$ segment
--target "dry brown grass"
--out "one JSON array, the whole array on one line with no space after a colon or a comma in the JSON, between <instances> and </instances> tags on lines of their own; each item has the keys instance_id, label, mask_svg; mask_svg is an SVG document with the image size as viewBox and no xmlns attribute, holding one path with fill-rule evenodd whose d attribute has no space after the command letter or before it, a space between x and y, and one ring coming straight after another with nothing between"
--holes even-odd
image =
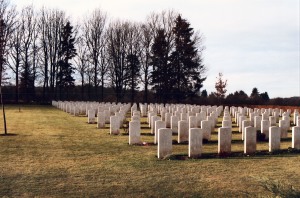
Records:
<instances>
[{"instance_id":1,"label":"dry brown grass","mask_svg":"<svg viewBox=\"0 0 300 198\"><path fill-rule=\"evenodd\" d=\"M300 153L289 153L285 151L291 146L290 133L289 138L281 143L282 153L271 155L267 152L259 153L254 156L242 156L243 144L239 140L242 134L234 133L232 149L235 154L227 158L219 158L214 155L217 151L217 143L215 142L204 145L204 157L200 159L187 159L188 145L173 145L173 156L168 160L157 160L156 155L157 149L155 145L139 146L128 146L128 137L125 133L114 137L108 134L108 129L97 129L95 124L87 124L87 117L74 117L53 107L41 106L23 106L20 113L17 106L8 106L7 111L7 121L9 133L17 134L13 136L0 136L0 196L17 197L149 197L293 197L300 197ZM142 140L149 143L153 142L153 136L147 135L151 130L144 128ZM268 142L260 142L257 147L259 151L266 151L268 147ZM213 133L213 140L216 140L217 133ZM184 156L183 160L178 160L177 156Z\"/></svg>"}]
</instances>

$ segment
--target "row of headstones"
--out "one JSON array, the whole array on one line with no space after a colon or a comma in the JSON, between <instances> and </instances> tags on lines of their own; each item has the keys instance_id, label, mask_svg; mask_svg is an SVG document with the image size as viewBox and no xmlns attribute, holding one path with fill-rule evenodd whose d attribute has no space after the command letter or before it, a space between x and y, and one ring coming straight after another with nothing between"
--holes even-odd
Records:
<instances>
[{"instance_id":1,"label":"row of headstones","mask_svg":"<svg viewBox=\"0 0 300 198\"><path fill-rule=\"evenodd\" d=\"M75 116L83 115L87 116L87 123L92 124L97 123L97 127L100 128L105 128L105 124L110 124L112 119L113 125L114 126L110 128L116 128L114 129L112 131L113 134L118 133L119 130L118 127L113 127L116 126L121 126L126 117L126 113L128 112L130 108L130 104L124 103L126 104L118 103L119 104L113 103L109 103L87 102L80 102L58 101L52 101L52 105L62 110ZM118 123L118 125L116 124L114 123Z\"/></svg>"},{"instance_id":2,"label":"row of headstones","mask_svg":"<svg viewBox=\"0 0 300 198\"><path fill-rule=\"evenodd\" d=\"M234 112L234 119L236 123L239 128L239 132L243 133L242 134L242 140L244 137L244 131L245 127L250 126L255 127L256 131L261 131L265 136L266 141L269 137L269 127L274 126L279 126L281 131L281 136L282 138L286 138L288 133L288 131L291 126L291 120L290 116L291 112L289 109L287 112L279 113L280 109L276 109L271 113L266 113L259 109L248 109L249 111L248 116L244 113L243 108L238 109L240 110ZM294 116L292 123L296 126L300 126L300 117L297 109L296 108L293 114ZM231 118L229 114L225 109L222 125L222 127L229 127L230 124L226 124L224 120L232 119ZM280 121L279 116L282 115L282 119ZM258 111L263 112L262 114L258 113Z\"/></svg>"},{"instance_id":3,"label":"row of headstones","mask_svg":"<svg viewBox=\"0 0 300 198\"><path fill-rule=\"evenodd\" d=\"M177 104L155 104L149 103L151 104L145 104L139 103L139 106L141 113L142 116L145 117L147 116L149 112L154 112L158 114L163 115L168 112L168 113L177 114L177 115L181 113L192 115L195 115L196 113L205 112L205 114L209 114L215 111L217 111L218 114L221 114L223 108L222 106L216 107L218 106L206 106L202 105L202 106L197 105Z\"/></svg>"},{"instance_id":4,"label":"row of headstones","mask_svg":"<svg viewBox=\"0 0 300 198\"><path fill-rule=\"evenodd\" d=\"M202 147L203 133L204 135L203 129L199 128L190 128L189 131L188 154L189 157L200 157L202 153ZM158 158L163 158L167 156L172 154L172 130L167 128L162 128L158 130L158 152L157 154ZM231 149L232 133L231 128L227 127L222 127L218 129L218 154L231 154ZM256 143L257 139L256 134L256 129L250 126L245 128L244 151L245 154L254 154L256 151ZM280 127L273 126L269 128L269 152L273 152L279 150L280 150ZM296 127L292 127L292 148L300 149L300 127L294 126Z\"/></svg>"},{"instance_id":5,"label":"row of headstones","mask_svg":"<svg viewBox=\"0 0 300 198\"><path fill-rule=\"evenodd\" d=\"M198 156L202 149L202 139L210 140L211 132L216 124L218 117L223 110L222 106L218 107L187 105L168 105L164 106L160 104L149 104L151 105L140 104L140 109L146 111L148 114L149 127L151 128L151 133L154 133L154 143L158 145L158 155L160 159L166 151L171 149L162 149L164 144L158 142L167 142L168 146L170 141L165 141L159 134L159 129L168 129L171 133L171 139L172 137L172 133L178 133L178 143L189 141L189 156L192 157ZM242 122L242 130L244 142L244 152L248 154L255 152L256 148L256 132L259 126L251 127L251 114L255 113L264 115L267 112L262 109L254 109L253 111L250 109L238 107L231 107L229 112L229 108L225 106L222 124L222 128L219 128L218 139L218 153L226 153L230 150L231 140L231 130L232 125L230 113L235 116L235 119L238 125ZM91 103L96 106L89 110L86 108L88 112L88 123L94 123L93 119L95 115L98 114L98 128L104 127L107 122L108 115L112 115L109 120L110 126L110 134L119 134L119 130L125 118L126 113L130 108L129 104L124 105L120 104L107 104ZM135 144L140 143L140 121L141 113L137 110L137 106L135 103L131 108L131 121L129 124L129 144ZM274 134L269 141L271 151L278 148L278 141L280 146L280 134L278 139ZM297 138L299 133L297 128L293 129L293 137L292 146L299 149ZM74 103L69 104L69 102L60 102L54 105L68 112L68 106L74 106ZM283 112L279 109L279 115L283 114L283 120L289 120L285 118L291 113L289 112ZM273 128L269 127L269 133L276 134L276 132L272 133L271 131L279 130L281 135L282 127ZM243 117L246 113L250 116L250 121L243 120ZM294 112L294 117L299 116L298 112ZM102 105L100 109L107 109L103 111L99 111L99 105ZM160 119L156 112L158 112L162 115ZM98 112L96 114L95 110L97 105ZM268 109L269 115L272 114L270 109ZM254 124L259 122L254 119ZM228 132L225 131L230 131L230 139L228 134ZM81 101L79 105L83 105ZM201 140L197 138L201 136ZM274 113L278 112L275 109Z\"/></svg>"},{"instance_id":6,"label":"row of headstones","mask_svg":"<svg viewBox=\"0 0 300 198\"><path fill-rule=\"evenodd\" d=\"M178 142L184 141L188 140L189 144L189 156L193 157L201 153L202 139L210 139L210 133L213 128L218 117L214 117L215 119L210 120L208 115L206 120L202 120L200 119L204 117L205 113L204 111L195 114L197 116L189 116L189 122L182 118L186 117L184 113L181 113L181 119L183 120L178 121L179 128L178 133ZM165 113L165 121L163 121L163 113L161 118L152 114L148 114L148 120L150 120L151 133L155 132L154 133L154 143L158 143L158 155L160 159L164 155L161 153L169 153L164 149L160 149L166 146L159 146L159 144L164 145L164 141L160 141L159 138L160 137L159 132L160 129L167 129L167 124L170 120L169 117L171 117L171 123L178 120L175 116L170 115L170 113ZM230 152L232 123L231 122L231 118L227 107L225 107L223 119L222 124L222 128L219 128L218 139L218 153L225 153ZM244 126L238 128L244 131L242 137L244 141L244 153L249 154L256 152L256 138L257 126L255 127L251 126L251 121L249 121L249 127L246 123L246 120L242 120L244 121ZM268 128L268 134L270 134L269 145L269 150L272 151L280 149L280 139L283 127L278 127L274 126ZM140 142L139 135L135 132L139 130L139 126L138 121L129 125L129 144ZM299 149L299 129L294 126L292 134L292 147ZM241 111L241 115L243 115L243 110L234 107L230 108L230 112L237 112ZM173 130L168 127L169 128L167 131L171 132L171 139L172 137L172 133L177 132ZM201 126L201 128L192 128L194 127L198 127L197 124L200 120ZM170 148L170 141L167 141L166 145ZM131 138L132 134L134 134L134 142ZM293 113L297 116L297 110ZM200 136L198 131L202 131L201 134ZM197 138L201 136L201 140L197 139ZM234 114L238 117L240 115ZM278 136L278 130L279 132L279 139ZM252 113L250 109L249 113ZM285 117L284 113L282 117ZM260 111L264 113L261 109ZM188 134L186 133L188 130ZM199 135L195 135L195 133Z\"/></svg>"},{"instance_id":7,"label":"row of headstones","mask_svg":"<svg viewBox=\"0 0 300 198\"><path fill-rule=\"evenodd\" d=\"M107 110L111 113L119 110L119 108L125 104L121 103L114 103L105 102L107 103L100 102L102 103L96 102L84 102L80 101L76 102L72 101L52 101L52 105L72 115L77 116L81 115L86 116L88 116L88 111L90 110L94 110L96 116L98 113L99 112L104 112L102 111Z\"/></svg>"}]
</instances>

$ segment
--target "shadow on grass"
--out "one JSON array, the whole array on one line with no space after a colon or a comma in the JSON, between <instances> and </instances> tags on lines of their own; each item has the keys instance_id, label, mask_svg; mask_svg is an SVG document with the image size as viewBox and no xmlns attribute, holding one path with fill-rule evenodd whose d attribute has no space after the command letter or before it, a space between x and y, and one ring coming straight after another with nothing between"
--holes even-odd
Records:
<instances>
[{"instance_id":1,"label":"shadow on grass","mask_svg":"<svg viewBox=\"0 0 300 198\"><path fill-rule=\"evenodd\" d=\"M190 143L188 141L184 141L179 143L178 142L177 140L172 140L172 144L175 145L187 145Z\"/></svg>"},{"instance_id":2,"label":"shadow on grass","mask_svg":"<svg viewBox=\"0 0 300 198\"><path fill-rule=\"evenodd\" d=\"M155 142L142 142L140 143L130 145L133 146L156 146L158 145L153 143Z\"/></svg>"},{"instance_id":3,"label":"shadow on grass","mask_svg":"<svg viewBox=\"0 0 300 198\"><path fill-rule=\"evenodd\" d=\"M265 189L271 192L274 196L275 197L282 197L295 198L299 198L300 196L300 191L296 190L294 186L292 184L277 180L270 179L265 177L260 177L262 178L257 178L258 180Z\"/></svg>"},{"instance_id":4,"label":"shadow on grass","mask_svg":"<svg viewBox=\"0 0 300 198\"><path fill-rule=\"evenodd\" d=\"M291 136L290 138L281 138L281 142L291 142L292 140Z\"/></svg>"},{"instance_id":5,"label":"shadow on grass","mask_svg":"<svg viewBox=\"0 0 300 198\"><path fill-rule=\"evenodd\" d=\"M175 154L169 155L163 158L163 160L187 160L216 159L260 159L270 157L287 157L285 156L294 157L300 155L300 150L289 148L288 149L284 149L272 152L270 152L267 150L262 150L250 155L249 154L245 154L242 152L221 153L202 153L201 156L190 157L189 158L187 154Z\"/></svg>"},{"instance_id":6,"label":"shadow on grass","mask_svg":"<svg viewBox=\"0 0 300 198\"><path fill-rule=\"evenodd\" d=\"M6 134L0 134L1 137L10 136L18 136L18 134L12 133L8 133Z\"/></svg>"},{"instance_id":7,"label":"shadow on grass","mask_svg":"<svg viewBox=\"0 0 300 198\"><path fill-rule=\"evenodd\" d=\"M243 134L241 132L237 131L232 131L232 134ZM217 135L219 133L217 132L213 131L215 132L211 132L211 134L213 134Z\"/></svg>"},{"instance_id":8,"label":"shadow on grass","mask_svg":"<svg viewBox=\"0 0 300 198\"><path fill-rule=\"evenodd\" d=\"M213 145L214 144L218 144L218 140L209 140L203 139L203 144ZM234 144L242 144L245 142L242 140L232 140L231 143Z\"/></svg>"},{"instance_id":9,"label":"shadow on grass","mask_svg":"<svg viewBox=\"0 0 300 198\"><path fill-rule=\"evenodd\" d=\"M148 133L141 133L141 135L146 136L153 136L155 135L150 133L150 132Z\"/></svg>"}]
</instances>

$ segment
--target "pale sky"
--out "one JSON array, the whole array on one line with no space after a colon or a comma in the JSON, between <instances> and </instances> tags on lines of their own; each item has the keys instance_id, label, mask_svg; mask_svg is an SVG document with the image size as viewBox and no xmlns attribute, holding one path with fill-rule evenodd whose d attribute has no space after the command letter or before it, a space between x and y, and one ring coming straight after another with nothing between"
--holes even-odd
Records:
<instances>
[{"instance_id":1,"label":"pale sky","mask_svg":"<svg viewBox=\"0 0 300 198\"><path fill-rule=\"evenodd\" d=\"M204 83L204 87L209 93L215 90L214 85L219 72L223 73L224 78L228 80L227 94L242 90L249 95L254 87L258 88L259 92L268 92L270 98L300 96L300 43L299 39L300 35L299 24L300 0L183 0L126 0L122 1L112 0L11 0L11 3L16 5L20 10L23 6L32 4L35 8L39 8L43 5L50 8L57 8L63 10L74 20L85 16L95 8L100 8L107 13L110 18L117 18L140 22L145 21L147 16L152 12L160 12L164 10L172 9L182 14L182 17L187 19L195 30L199 30L205 37L204 44L206 47L204 54L204 63L208 69L207 74L207 79Z\"/></svg>"}]
</instances>

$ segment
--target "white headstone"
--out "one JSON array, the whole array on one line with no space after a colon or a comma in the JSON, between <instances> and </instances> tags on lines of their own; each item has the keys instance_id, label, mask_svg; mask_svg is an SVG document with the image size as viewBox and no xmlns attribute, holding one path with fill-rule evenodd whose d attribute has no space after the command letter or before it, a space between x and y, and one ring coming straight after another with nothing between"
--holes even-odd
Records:
<instances>
[{"instance_id":1,"label":"white headstone","mask_svg":"<svg viewBox=\"0 0 300 198\"><path fill-rule=\"evenodd\" d=\"M221 154L227 153L231 153L231 144L232 136L232 132L231 128L222 128L222 127L218 129L218 153Z\"/></svg>"},{"instance_id":2,"label":"white headstone","mask_svg":"<svg viewBox=\"0 0 300 198\"><path fill-rule=\"evenodd\" d=\"M95 120L95 111L93 110L88 110L88 123L91 124L96 123Z\"/></svg>"},{"instance_id":3,"label":"white headstone","mask_svg":"<svg viewBox=\"0 0 300 198\"><path fill-rule=\"evenodd\" d=\"M245 128L251 126L251 121L247 120L243 120L242 123L242 140L246 140L244 139L245 137Z\"/></svg>"},{"instance_id":4,"label":"white headstone","mask_svg":"<svg viewBox=\"0 0 300 198\"><path fill-rule=\"evenodd\" d=\"M129 124L129 144L137 144L141 143L140 136L140 121L130 121Z\"/></svg>"},{"instance_id":5,"label":"white headstone","mask_svg":"<svg viewBox=\"0 0 300 198\"><path fill-rule=\"evenodd\" d=\"M178 121L178 116L171 116L171 128L173 133L178 133L178 123L179 119Z\"/></svg>"},{"instance_id":6,"label":"white headstone","mask_svg":"<svg viewBox=\"0 0 300 198\"><path fill-rule=\"evenodd\" d=\"M197 128L197 117L195 116L189 116L189 129L192 128Z\"/></svg>"},{"instance_id":7,"label":"white headstone","mask_svg":"<svg viewBox=\"0 0 300 198\"><path fill-rule=\"evenodd\" d=\"M300 149L300 126L296 126L292 127L292 148L299 149Z\"/></svg>"},{"instance_id":8,"label":"white headstone","mask_svg":"<svg viewBox=\"0 0 300 198\"><path fill-rule=\"evenodd\" d=\"M171 115L173 114L169 113L165 113L165 116L166 128L171 128Z\"/></svg>"},{"instance_id":9,"label":"white headstone","mask_svg":"<svg viewBox=\"0 0 300 198\"><path fill-rule=\"evenodd\" d=\"M186 113L181 113L181 120L185 120L188 121L188 114Z\"/></svg>"},{"instance_id":10,"label":"white headstone","mask_svg":"<svg viewBox=\"0 0 300 198\"><path fill-rule=\"evenodd\" d=\"M288 134L289 122L289 120L280 120L279 122L279 126L281 130L281 138L286 138Z\"/></svg>"},{"instance_id":11,"label":"white headstone","mask_svg":"<svg viewBox=\"0 0 300 198\"><path fill-rule=\"evenodd\" d=\"M183 142L188 141L189 130L188 123L186 120L182 120L178 122L178 143L182 143Z\"/></svg>"},{"instance_id":12,"label":"white headstone","mask_svg":"<svg viewBox=\"0 0 300 198\"><path fill-rule=\"evenodd\" d=\"M255 116L254 119L254 128L255 126L256 130L260 130L261 128L261 123L262 117L260 116Z\"/></svg>"},{"instance_id":13,"label":"white headstone","mask_svg":"<svg viewBox=\"0 0 300 198\"><path fill-rule=\"evenodd\" d=\"M167 128L162 128L158 130L158 155L157 155L160 160L168 155L172 154L172 130Z\"/></svg>"},{"instance_id":14,"label":"white headstone","mask_svg":"<svg viewBox=\"0 0 300 198\"><path fill-rule=\"evenodd\" d=\"M297 121L299 114L298 112L295 112L293 118L293 122L295 126L297 123Z\"/></svg>"},{"instance_id":15,"label":"white headstone","mask_svg":"<svg viewBox=\"0 0 300 198\"><path fill-rule=\"evenodd\" d=\"M262 114L262 120L269 120L269 112L266 112Z\"/></svg>"},{"instance_id":16,"label":"white headstone","mask_svg":"<svg viewBox=\"0 0 300 198\"><path fill-rule=\"evenodd\" d=\"M131 117L131 121L140 121L140 117L136 115L135 115Z\"/></svg>"},{"instance_id":17,"label":"white headstone","mask_svg":"<svg viewBox=\"0 0 300 198\"><path fill-rule=\"evenodd\" d=\"M226 127L232 128L232 124L231 120L223 120L222 122L222 126L223 128Z\"/></svg>"},{"instance_id":18,"label":"white headstone","mask_svg":"<svg viewBox=\"0 0 300 198\"><path fill-rule=\"evenodd\" d=\"M208 140L212 139L211 138L211 133L212 129L211 124L210 122L212 121L204 120L202 121L201 122L201 129L203 129L203 139Z\"/></svg>"},{"instance_id":19,"label":"white headstone","mask_svg":"<svg viewBox=\"0 0 300 198\"><path fill-rule=\"evenodd\" d=\"M239 120L239 131L241 134L242 130L242 125L243 121L247 119L246 116L240 116L238 120Z\"/></svg>"},{"instance_id":20,"label":"white headstone","mask_svg":"<svg viewBox=\"0 0 300 198\"><path fill-rule=\"evenodd\" d=\"M104 112L98 112L97 119L97 128L105 128L105 117Z\"/></svg>"},{"instance_id":21,"label":"white headstone","mask_svg":"<svg viewBox=\"0 0 300 198\"><path fill-rule=\"evenodd\" d=\"M269 138L269 133L270 121L268 120L262 120L261 123L261 133L265 134L265 139L268 140Z\"/></svg>"},{"instance_id":22,"label":"white headstone","mask_svg":"<svg viewBox=\"0 0 300 198\"><path fill-rule=\"evenodd\" d=\"M108 110L104 110L105 118L105 123L108 124L110 123L110 111Z\"/></svg>"},{"instance_id":23,"label":"white headstone","mask_svg":"<svg viewBox=\"0 0 300 198\"><path fill-rule=\"evenodd\" d=\"M280 128L275 126L273 126L269 128L269 152L274 152L272 151L280 150Z\"/></svg>"},{"instance_id":24,"label":"white headstone","mask_svg":"<svg viewBox=\"0 0 300 198\"><path fill-rule=\"evenodd\" d=\"M160 120L156 120L158 121L155 121L154 126L155 135L154 136L154 144L156 144L157 143L158 131L160 128L166 128L166 124L165 121Z\"/></svg>"},{"instance_id":25,"label":"white headstone","mask_svg":"<svg viewBox=\"0 0 300 198\"><path fill-rule=\"evenodd\" d=\"M254 127L250 126L246 127L245 128L245 133L244 138L245 136L244 143L244 153L247 154L252 154L256 152L256 129Z\"/></svg>"},{"instance_id":26,"label":"white headstone","mask_svg":"<svg viewBox=\"0 0 300 198\"><path fill-rule=\"evenodd\" d=\"M113 135L118 135L120 132L120 121L118 116L111 116L110 119L110 134Z\"/></svg>"},{"instance_id":27,"label":"white headstone","mask_svg":"<svg viewBox=\"0 0 300 198\"><path fill-rule=\"evenodd\" d=\"M151 134L155 134L155 121L160 120L162 119L158 116L154 115L153 117L152 115L150 120L151 120L150 124L151 122L150 126L151 124Z\"/></svg>"},{"instance_id":28,"label":"white headstone","mask_svg":"<svg viewBox=\"0 0 300 198\"><path fill-rule=\"evenodd\" d=\"M269 119L270 122L270 126L276 126L276 117L274 116L270 116Z\"/></svg>"},{"instance_id":29,"label":"white headstone","mask_svg":"<svg viewBox=\"0 0 300 198\"><path fill-rule=\"evenodd\" d=\"M199 128L190 128L189 131L189 146L188 153L189 157L197 157L201 156L202 152L203 130Z\"/></svg>"}]
</instances>

